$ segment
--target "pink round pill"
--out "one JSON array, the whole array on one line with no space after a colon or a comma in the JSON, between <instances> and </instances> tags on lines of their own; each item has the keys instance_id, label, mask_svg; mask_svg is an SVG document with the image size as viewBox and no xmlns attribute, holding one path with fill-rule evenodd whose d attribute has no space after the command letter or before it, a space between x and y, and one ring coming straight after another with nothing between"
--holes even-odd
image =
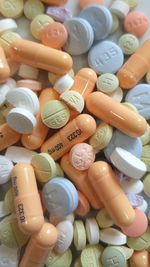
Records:
<instances>
[{"instance_id":1,"label":"pink round pill","mask_svg":"<svg viewBox=\"0 0 150 267\"><path fill-rule=\"evenodd\" d=\"M148 220L145 214L145 213L138 209L135 209L135 219L134 221L130 226L122 228L122 232L126 235L130 237L138 237L142 235L146 232L148 225Z\"/></svg>"},{"instance_id":2,"label":"pink round pill","mask_svg":"<svg viewBox=\"0 0 150 267\"><path fill-rule=\"evenodd\" d=\"M93 163L95 160L95 153L92 146L86 143L79 143L81 144L76 144L71 150L69 155L70 157L70 161L73 166L78 170L83 171L89 169L89 168Z\"/></svg>"},{"instance_id":3,"label":"pink round pill","mask_svg":"<svg viewBox=\"0 0 150 267\"><path fill-rule=\"evenodd\" d=\"M126 17L124 21L124 28L126 32L131 33L138 37L139 37L143 36L148 29L149 25L149 23L148 19L143 12L135 11L131 12L126 16Z\"/></svg>"}]
</instances>

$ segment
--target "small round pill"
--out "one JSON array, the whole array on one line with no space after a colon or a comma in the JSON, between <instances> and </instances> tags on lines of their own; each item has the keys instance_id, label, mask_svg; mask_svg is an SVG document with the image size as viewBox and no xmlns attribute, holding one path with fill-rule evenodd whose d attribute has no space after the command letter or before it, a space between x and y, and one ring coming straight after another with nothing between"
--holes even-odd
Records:
<instances>
[{"instance_id":1,"label":"small round pill","mask_svg":"<svg viewBox=\"0 0 150 267\"><path fill-rule=\"evenodd\" d=\"M148 29L149 25L149 23L148 19L145 14L139 11L131 11L126 17L124 21L124 28L126 32L131 33L138 37L142 37Z\"/></svg>"},{"instance_id":2,"label":"small round pill","mask_svg":"<svg viewBox=\"0 0 150 267\"><path fill-rule=\"evenodd\" d=\"M49 128L56 129L62 128L65 124L66 125L69 120L70 116L70 112L69 109L66 104L58 100L52 100L48 102L47 102L42 109L41 113L41 117L44 124L48 126Z\"/></svg>"},{"instance_id":3,"label":"small round pill","mask_svg":"<svg viewBox=\"0 0 150 267\"><path fill-rule=\"evenodd\" d=\"M7 31L1 35L0 40L0 44L4 50L4 51L7 57L9 54L9 49L13 41L18 40L16 39L21 39L21 37L18 33L11 31Z\"/></svg>"},{"instance_id":4,"label":"small round pill","mask_svg":"<svg viewBox=\"0 0 150 267\"><path fill-rule=\"evenodd\" d=\"M60 99L62 100L70 107L74 110L78 112L79 113L81 113L82 112L84 108L84 103L85 105L84 101L83 96L79 93L75 91L71 90L68 90L66 91L60 95Z\"/></svg>"},{"instance_id":5,"label":"small round pill","mask_svg":"<svg viewBox=\"0 0 150 267\"><path fill-rule=\"evenodd\" d=\"M130 9L131 10L135 8L138 4L139 0L121 0L125 2L129 5Z\"/></svg>"},{"instance_id":6,"label":"small round pill","mask_svg":"<svg viewBox=\"0 0 150 267\"><path fill-rule=\"evenodd\" d=\"M64 93L64 92L69 90L73 86L74 82L73 78L68 74L64 75L59 77L60 76L57 76L58 78L54 84L54 89L60 94Z\"/></svg>"},{"instance_id":7,"label":"small round pill","mask_svg":"<svg viewBox=\"0 0 150 267\"><path fill-rule=\"evenodd\" d=\"M70 159L71 163L73 166L75 168L82 171L85 170L86 170L91 166L95 159L95 154L93 148L89 144L85 143L82 143L74 145L70 152Z\"/></svg>"},{"instance_id":8,"label":"small round pill","mask_svg":"<svg viewBox=\"0 0 150 267\"><path fill-rule=\"evenodd\" d=\"M45 13L44 12L44 4L39 0L28 0L25 2L24 9L24 13L26 17L30 20L34 19L37 15Z\"/></svg>"},{"instance_id":9,"label":"small round pill","mask_svg":"<svg viewBox=\"0 0 150 267\"><path fill-rule=\"evenodd\" d=\"M119 40L119 46L120 46L122 50L125 55L131 55L136 52L136 51L139 47L139 41L137 37L132 34L125 34L121 36Z\"/></svg>"},{"instance_id":10,"label":"small round pill","mask_svg":"<svg viewBox=\"0 0 150 267\"><path fill-rule=\"evenodd\" d=\"M114 224L112 219L109 215L105 208L102 209L97 213L96 218L98 224L100 228L107 228L113 226L113 224Z\"/></svg>"},{"instance_id":11,"label":"small round pill","mask_svg":"<svg viewBox=\"0 0 150 267\"><path fill-rule=\"evenodd\" d=\"M13 18L15 19L21 17L23 12L24 2L23 0L1 0L0 3L0 13L5 17Z\"/></svg>"},{"instance_id":12,"label":"small round pill","mask_svg":"<svg viewBox=\"0 0 150 267\"><path fill-rule=\"evenodd\" d=\"M121 0L114 0L110 8L110 11L116 15L117 15L119 19L124 19L126 17L128 13L130 8L129 9L129 5L125 2Z\"/></svg>"},{"instance_id":13,"label":"small round pill","mask_svg":"<svg viewBox=\"0 0 150 267\"><path fill-rule=\"evenodd\" d=\"M112 20L113 20L112 24L112 28L110 34L112 34L117 31L117 30L119 27L119 18L114 14L112 14Z\"/></svg>"},{"instance_id":14,"label":"small round pill","mask_svg":"<svg viewBox=\"0 0 150 267\"><path fill-rule=\"evenodd\" d=\"M61 49L65 44L67 40L68 36L67 30L66 29L64 25L58 22L54 22L45 26L42 32L42 43L47 46L57 49Z\"/></svg>"},{"instance_id":15,"label":"small round pill","mask_svg":"<svg viewBox=\"0 0 150 267\"><path fill-rule=\"evenodd\" d=\"M137 113L139 113L136 107L132 104L128 102L123 102L122 104L125 106L129 109Z\"/></svg>"},{"instance_id":16,"label":"small round pill","mask_svg":"<svg viewBox=\"0 0 150 267\"><path fill-rule=\"evenodd\" d=\"M74 225L74 244L77 251L79 251L83 250L86 246L86 232L85 227L83 221L79 220L75 220Z\"/></svg>"},{"instance_id":17,"label":"small round pill","mask_svg":"<svg viewBox=\"0 0 150 267\"><path fill-rule=\"evenodd\" d=\"M82 9L89 5L90 4L103 4L104 2L104 0L79 0L79 5L80 9Z\"/></svg>"},{"instance_id":18,"label":"small round pill","mask_svg":"<svg viewBox=\"0 0 150 267\"><path fill-rule=\"evenodd\" d=\"M125 255L124 253L120 251L116 248L112 246L108 247L106 247L103 252L101 258L101 260L103 267L115 267L113 266L121 267L125 267L126 265L126 260Z\"/></svg>"},{"instance_id":19,"label":"small round pill","mask_svg":"<svg viewBox=\"0 0 150 267\"><path fill-rule=\"evenodd\" d=\"M31 32L34 38L38 39L36 40L41 40L42 38L42 34L44 27L45 27L50 24L54 22L54 20L49 16L45 14L39 14L41 15L37 15L32 21L30 27Z\"/></svg>"},{"instance_id":20,"label":"small round pill","mask_svg":"<svg viewBox=\"0 0 150 267\"><path fill-rule=\"evenodd\" d=\"M119 85L119 81L117 77L113 74L109 73L105 73L98 77L97 81L96 85L97 83L97 90L103 92L107 94L112 93L117 89Z\"/></svg>"},{"instance_id":21,"label":"small round pill","mask_svg":"<svg viewBox=\"0 0 150 267\"><path fill-rule=\"evenodd\" d=\"M136 237L128 237L127 242L128 247L129 247L137 251L144 250L148 249L150 246L150 227L148 227L144 234L139 237L135 238Z\"/></svg>"}]
</instances>

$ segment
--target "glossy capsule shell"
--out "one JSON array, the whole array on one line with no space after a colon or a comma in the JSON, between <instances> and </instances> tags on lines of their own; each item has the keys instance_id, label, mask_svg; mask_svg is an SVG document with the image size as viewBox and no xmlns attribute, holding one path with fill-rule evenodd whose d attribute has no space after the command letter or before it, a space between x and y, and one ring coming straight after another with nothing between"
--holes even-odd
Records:
<instances>
[{"instance_id":1,"label":"glossy capsule shell","mask_svg":"<svg viewBox=\"0 0 150 267\"><path fill-rule=\"evenodd\" d=\"M22 40L18 40L14 41L9 49L9 54L12 59L17 62L24 64L26 64L33 67L38 68L57 74L62 75L67 73L72 67L72 59L69 54L66 53L52 48L47 47L41 44L30 41L24 40L20 39Z\"/></svg>"},{"instance_id":2,"label":"glossy capsule shell","mask_svg":"<svg viewBox=\"0 0 150 267\"><path fill-rule=\"evenodd\" d=\"M35 150L41 147L48 133L49 129L42 121L41 116L41 110L45 104L47 102L52 100L59 99L59 95L54 89L50 88L43 89L39 97L40 109L37 115L36 116L36 125L33 130L31 134L27 135L22 135L21 141L24 147L31 150Z\"/></svg>"},{"instance_id":3,"label":"glossy capsule shell","mask_svg":"<svg viewBox=\"0 0 150 267\"><path fill-rule=\"evenodd\" d=\"M29 164L17 163L19 164L16 164L12 171L11 175L11 179L13 188L15 205L16 213L18 221L19 226L22 231L27 234L32 234L38 231L42 226L44 222L44 219L42 207L38 190L35 176L34 171L31 165Z\"/></svg>"},{"instance_id":4,"label":"glossy capsule shell","mask_svg":"<svg viewBox=\"0 0 150 267\"><path fill-rule=\"evenodd\" d=\"M57 230L52 224L48 223L45 222L39 232L35 233L31 238L25 250L25 252L23 256L19 265L19 267L43 267L48 257L50 252L53 248L57 240L58 235Z\"/></svg>"},{"instance_id":5,"label":"glossy capsule shell","mask_svg":"<svg viewBox=\"0 0 150 267\"><path fill-rule=\"evenodd\" d=\"M90 182L91 185L103 203L106 209L116 225L120 226L126 226L131 225L135 218L135 212L124 193L117 180L117 178L114 172L108 163L101 161L97 161L89 168L88 173L88 178Z\"/></svg>"},{"instance_id":6,"label":"glossy capsule shell","mask_svg":"<svg viewBox=\"0 0 150 267\"><path fill-rule=\"evenodd\" d=\"M97 117L101 119L105 122L118 129L124 133L132 137L137 137L143 135L145 132L147 127L147 123L145 119L140 115L130 110L126 107L114 99L100 92L94 92L89 95L86 102L86 106L89 111Z\"/></svg>"},{"instance_id":7,"label":"glossy capsule shell","mask_svg":"<svg viewBox=\"0 0 150 267\"><path fill-rule=\"evenodd\" d=\"M79 93L83 96L84 100L86 100L87 96L94 90L96 83L97 79L97 75L96 75L95 71L89 68L83 68L78 71L79 72L75 75L74 79L74 83L70 90L71 90L75 91Z\"/></svg>"},{"instance_id":8,"label":"glossy capsule shell","mask_svg":"<svg viewBox=\"0 0 150 267\"><path fill-rule=\"evenodd\" d=\"M67 152L61 159L61 167L65 173L73 183L79 191L81 191L85 196L88 200L91 206L95 209L99 209L103 207L103 206L102 202L101 202L88 181L88 175L87 171L80 171L74 168L71 163L69 159L69 155Z\"/></svg>"},{"instance_id":9,"label":"glossy capsule shell","mask_svg":"<svg viewBox=\"0 0 150 267\"><path fill-rule=\"evenodd\" d=\"M9 78L10 74L10 69L6 59L4 51L2 47L0 45L0 83L3 83Z\"/></svg>"},{"instance_id":10,"label":"glossy capsule shell","mask_svg":"<svg viewBox=\"0 0 150 267\"><path fill-rule=\"evenodd\" d=\"M130 259L129 258L130 267L149 267L150 265L150 253L149 255L148 251L135 251Z\"/></svg>"},{"instance_id":11,"label":"glossy capsule shell","mask_svg":"<svg viewBox=\"0 0 150 267\"><path fill-rule=\"evenodd\" d=\"M12 145L13 145L19 141L21 137L21 135L13 130L13 129L10 128L7 123L0 125L0 151L1 151L7 148Z\"/></svg>"},{"instance_id":12,"label":"glossy capsule shell","mask_svg":"<svg viewBox=\"0 0 150 267\"><path fill-rule=\"evenodd\" d=\"M134 87L144 76L149 70L150 68L150 52L149 54L150 48L150 39L146 40L143 45L130 57L118 72L117 75L118 78L120 83L120 87L126 89L130 89Z\"/></svg>"},{"instance_id":13,"label":"glossy capsule shell","mask_svg":"<svg viewBox=\"0 0 150 267\"><path fill-rule=\"evenodd\" d=\"M55 6L60 6L65 4L69 1L67 0L40 0L43 2L49 5L55 5L53 6L57 5Z\"/></svg>"},{"instance_id":14,"label":"glossy capsule shell","mask_svg":"<svg viewBox=\"0 0 150 267\"><path fill-rule=\"evenodd\" d=\"M56 160L60 158L71 149L73 145L77 144L82 142L94 134L96 130L96 123L94 119L90 115L86 114L82 114L78 116L73 120L71 121L64 127L46 141L42 146L41 148L41 152L44 152L49 154L54 158L52 159Z\"/></svg>"}]
</instances>

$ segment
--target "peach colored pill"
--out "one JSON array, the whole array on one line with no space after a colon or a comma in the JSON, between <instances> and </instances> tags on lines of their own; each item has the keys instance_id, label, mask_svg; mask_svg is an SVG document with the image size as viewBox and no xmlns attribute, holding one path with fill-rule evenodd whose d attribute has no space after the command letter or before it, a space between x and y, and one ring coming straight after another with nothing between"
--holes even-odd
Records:
<instances>
[{"instance_id":1,"label":"peach colored pill","mask_svg":"<svg viewBox=\"0 0 150 267\"><path fill-rule=\"evenodd\" d=\"M84 194L79 191L78 192L78 206L76 210L75 209L75 214L80 216L83 217L87 215L90 211L90 205L87 199L84 195Z\"/></svg>"},{"instance_id":2,"label":"peach colored pill","mask_svg":"<svg viewBox=\"0 0 150 267\"><path fill-rule=\"evenodd\" d=\"M146 215L145 214L145 213L138 209L135 209L135 218L132 224L127 227L123 228L122 229L123 233L128 236L131 237L138 237L142 235L146 232L148 225L148 220Z\"/></svg>"},{"instance_id":3,"label":"peach colored pill","mask_svg":"<svg viewBox=\"0 0 150 267\"><path fill-rule=\"evenodd\" d=\"M147 252L149 251L135 251L130 259L129 258L130 267L149 267L150 265L150 253Z\"/></svg>"},{"instance_id":4,"label":"peach colored pill","mask_svg":"<svg viewBox=\"0 0 150 267\"><path fill-rule=\"evenodd\" d=\"M16 132L12 129L9 127L7 123L0 125L0 151L1 151L12 145L16 143L20 140L21 136L20 134Z\"/></svg>"},{"instance_id":5,"label":"peach colored pill","mask_svg":"<svg viewBox=\"0 0 150 267\"><path fill-rule=\"evenodd\" d=\"M129 58L119 71L118 70L117 76L119 79L121 89L122 88L126 89L130 89L134 87L144 76L149 70L150 68L150 52L149 54L150 48L150 39L146 40L143 45Z\"/></svg>"},{"instance_id":6,"label":"peach colored pill","mask_svg":"<svg viewBox=\"0 0 150 267\"><path fill-rule=\"evenodd\" d=\"M58 22L54 22L47 25L42 32L42 43L46 46L51 47L57 49L61 49L64 45L66 42L68 37L68 33L64 25Z\"/></svg>"},{"instance_id":7,"label":"peach colored pill","mask_svg":"<svg viewBox=\"0 0 150 267\"><path fill-rule=\"evenodd\" d=\"M126 32L131 33L138 37L142 37L148 29L149 25L149 21L148 19L143 12L136 11L132 11L134 12L130 12L125 18L124 23L124 28Z\"/></svg>"},{"instance_id":8,"label":"peach colored pill","mask_svg":"<svg viewBox=\"0 0 150 267\"><path fill-rule=\"evenodd\" d=\"M19 267L43 267L48 257L51 250L52 250L56 243L58 237L58 233L56 228L52 224L48 223L45 222L39 232L38 232L33 235L32 236L26 248L23 256L19 265Z\"/></svg>"},{"instance_id":9,"label":"peach colored pill","mask_svg":"<svg viewBox=\"0 0 150 267\"><path fill-rule=\"evenodd\" d=\"M13 60L22 64L25 64L33 67L42 69L53 73L62 75L67 73L68 72L69 72L72 67L73 62L71 56L65 52L54 49L35 42L34 42L21 39L13 42L10 47L8 52L10 56Z\"/></svg>"},{"instance_id":10,"label":"peach colored pill","mask_svg":"<svg viewBox=\"0 0 150 267\"><path fill-rule=\"evenodd\" d=\"M65 154L61 159L61 167L63 170L74 184L79 191L82 192L89 202L91 206L95 209L99 209L103 207L103 205L99 198L95 193L88 180L87 175L87 171L80 171L74 168L71 164L69 158L69 154Z\"/></svg>"},{"instance_id":11,"label":"peach colored pill","mask_svg":"<svg viewBox=\"0 0 150 267\"><path fill-rule=\"evenodd\" d=\"M71 164L77 169L83 171L88 169L92 164L95 160L95 155L94 150L92 146L86 143L82 143L74 145L70 151L69 155Z\"/></svg>"},{"instance_id":12,"label":"peach colored pill","mask_svg":"<svg viewBox=\"0 0 150 267\"><path fill-rule=\"evenodd\" d=\"M87 109L93 114L104 121L105 122L113 126L129 136L134 137L140 136L144 134L147 128L147 123L145 119L141 116L130 110L126 107L111 97L100 92L92 92L88 97L86 103Z\"/></svg>"},{"instance_id":13,"label":"peach colored pill","mask_svg":"<svg viewBox=\"0 0 150 267\"><path fill-rule=\"evenodd\" d=\"M41 152L44 152L49 154L54 158L52 159L56 160L60 158L66 153L76 144L82 142L88 138L95 133L96 129L96 123L92 116L91 116L87 114L81 114L71 121L65 126L55 134L51 137L43 144L41 148Z\"/></svg>"},{"instance_id":14,"label":"peach colored pill","mask_svg":"<svg viewBox=\"0 0 150 267\"><path fill-rule=\"evenodd\" d=\"M19 226L21 230L22 231L26 234L32 234L36 232L41 228L44 223L44 219L42 207L38 190L35 176L34 171L31 165L29 164L17 163L19 164L16 164L12 171L11 176L12 183L14 195L15 207Z\"/></svg>"},{"instance_id":15,"label":"peach colored pill","mask_svg":"<svg viewBox=\"0 0 150 267\"><path fill-rule=\"evenodd\" d=\"M80 0L79 3L80 8L82 9L86 7L87 5L92 4L103 4L104 2L104 0Z\"/></svg>"},{"instance_id":16,"label":"peach colored pill","mask_svg":"<svg viewBox=\"0 0 150 267\"><path fill-rule=\"evenodd\" d=\"M2 47L0 45L0 83L2 83L6 81L9 77L10 75L10 69L6 59L4 51Z\"/></svg>"},{"instance_id":17,"label":"peach colored pill","mask_svg":"<svg viewBox=\"0 0 150 267\"><path fill-rule=\"evenodd\" d=\"M118 181L117 177L109 164L105 162L101 161L97 161L89 168L88 173L88 179L91 185L97 194L99 198L103 203L106 209L111 217L117 226L124 227L131 225L133 222L135 218L135 212L128 200L121 187L118 182Z\"/></svg>"},{"instance_id":18,"label":"peach colored pill","mask_svg":"<svg viewBox=\"0 0 150 267\"><path fill-rule=\"evenodd\" d=\"M16 87L23 87L28 88L36 92L36 91L40 91L42 88L42 83L38 81L26 79L24 80L18 80L16 84Z\"/></svg>"},{"instance_id":19,"label":"peach colored pill","mask_svg":"<svg viewBox=\"0 0 150 267\"><path fill-rule=\"evenodd\" d=\"M33 130L32 134L28 135L22 135L21 141L24 146L25 147L29 149L34 150L40 148L44 141L48 133L49 129L46 125L43 124L41 117L41 110L45 104L47 102L51 100L58 99L59 97L58 93L53 89L49 88L45 88L41 93L39 97L40 107L40 109L37 115L36 116L36 125Z\"/></svg>"}]
</instances>

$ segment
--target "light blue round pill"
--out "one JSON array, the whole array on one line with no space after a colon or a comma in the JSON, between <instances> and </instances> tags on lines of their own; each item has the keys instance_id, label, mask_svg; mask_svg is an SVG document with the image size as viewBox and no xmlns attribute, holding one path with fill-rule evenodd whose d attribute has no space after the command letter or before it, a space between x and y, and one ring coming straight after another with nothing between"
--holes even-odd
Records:
<instances>
[{"instance_id":1,"label":"light blue round pill","mask_svg":"<svg viewBox=\"0 0 150 267\"><path fill-rule=\"evenodd\" d=\"M118 45L111 41L104 41L97 44L90 49L88 55L88 60L89 66L93 69L94 69L97 74L108 73L116 73L121 67L124 61L124 57L123 53L121 49Z\"/></svg>"},{"instance_id":2,"label":"light blue round pill","mask_svg":"<svg viewBox=\"0 0 150 267\"><path fill-rule=\"evenodd\" d=\"M105 248L102 254L101 259L101 260L103 267L126 267L126 262L127 264L126 260L125 255L115 247L110 246L110 247Z\"/></svg>"},{"instance_id":3,"label":"light blue round pill","mask_svg":"<svg viewBox=\"0 0 150 267\"><path fill-rule=\"evenodd\" d=\"M92 28L90 24L85 19L79 18L74 18L67 20L64 24L68 33L68 38L64 48L65 51L72 55L80 55L86 53L91 47L93 43L94 39L94 33Z\"/></svg>"},{"instance_id":4,"label":"light blue round pill","mask_svg":"<svg viewBox=\"0 0 150 267\"><path fill-rule=\"evenodd\" d=\"M126 150L138 158L141 158L142 154L142 143L140 138L134 138L127 135L123 133L118 130L116 130L115 132L114 130L113 136L110 142L106 148L104 149L104 153L107 159L110 161L110 156L116 147L120 147Z\"/></svg>"},{"instance_id":5,"label":"light blue round pill","mask_svg":"<svg viewBox=\"0 0 150 267\"><path fill-rule=\"evenodd\" d=\"M85 8L79 13L79 17L81 17L87 20L91 25L93 29L94 33L94 38L96 41L101 40L107 37L111 31L113 22L111 12L105 7L100 5L94 4L90 5L89 5Z\"/></svg>"},{"instance_id":6,"label":"light blue round pill","mask_svg":"<svg viewBox=\"0 0 150 267\"><path fill-rule=\"evenodd\" d=\"M146 120L149 120L150 118L150 85L146 84L139 84L129 91L126 96L126 102L128 102L132 104L136 107L139 112L139 114L143 116Z\"/></svg>"},{"instance_id":7,"label":"light blue round pill","mask_svg":"<svg viewBox=\"0 0 150 267\"><path fill-rule=\"evenodd\" d=\"M45 206L50 213L62 216L66 216L73 212L77 207L78 205L78 194L76 189L72 183L67 179L65 178L59 177L51 180L47 183L44 186L42 192L42 196Z\"/></svg>"}]
</instances>

